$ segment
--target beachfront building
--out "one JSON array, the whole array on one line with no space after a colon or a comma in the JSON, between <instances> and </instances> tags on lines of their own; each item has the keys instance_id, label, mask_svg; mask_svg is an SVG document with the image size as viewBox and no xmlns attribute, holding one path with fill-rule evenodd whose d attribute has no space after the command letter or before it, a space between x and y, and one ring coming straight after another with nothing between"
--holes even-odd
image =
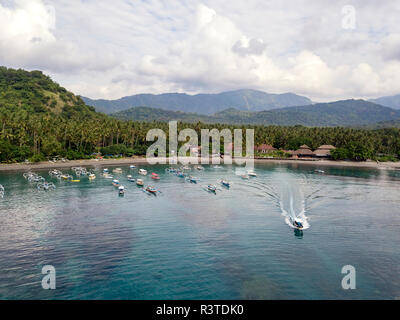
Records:
<instances>
[{"instance_id":1,"label":"beachfront building","mask_svg":"<svg viewBox=\"0 0 400 320\"><path fill-rule=\"evenodd\" d=\"M310 147L304 144L305 145L300 146L300 148L292 153L292 157L295 158L310 158L314 157L314 154Z\"/></svg>"},{"instance_id":2,"label":"beachfront building","mask_svg":"<svg viewBox=\"0 0 400 320\"><path fill-rule=\"evenodd\" d=\"M331 156L330 151L336 149L334 146L330 145L322 145L314 151L314 154L316 158L330 158Z\"/></svg>"},{"instance_id":3,"label":"beachfront building","mask_svg":"<svg viewBox=\"0 0 400 320\"><path fill-rule=\"evenodd\" d=\"M262 153L270 153L276 150L277 149L272 146L272 145L263 144L255 147L255 152Z\"/></svg>"}]
</instances>

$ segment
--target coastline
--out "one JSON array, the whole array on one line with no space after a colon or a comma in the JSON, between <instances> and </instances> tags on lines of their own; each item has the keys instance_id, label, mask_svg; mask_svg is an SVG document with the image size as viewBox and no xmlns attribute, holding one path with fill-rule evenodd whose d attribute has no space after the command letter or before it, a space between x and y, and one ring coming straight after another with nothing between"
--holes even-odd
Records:
<instances>
[{"instance_id":1,"label":"coastline","mask_svg":"<svg viewBox=\"0 0 400 320\"><path fill-rule=\"evenodd\" d=\"M81 166L90 166L94 167L99 166L110 166L136 164L150 164L145 157L134 157L132 158L104 159L102 160L94 159L76 160L72 160L65 162L41 162L29 164L24 163L6 164L0 164L0 172L13 171L25 171L41 169L66 168ZM319 160L295 159L264 159L256 158L253 163L264 163L287 164L297 164L319 166L349 167L391 170L400 170L400 162L382 162L378 163L374 161L359 162L349 161ZM223 164L223 159L221 159L221 164ZM192 158L186 158L189 160Z\"/></svg>"}]
</instances>

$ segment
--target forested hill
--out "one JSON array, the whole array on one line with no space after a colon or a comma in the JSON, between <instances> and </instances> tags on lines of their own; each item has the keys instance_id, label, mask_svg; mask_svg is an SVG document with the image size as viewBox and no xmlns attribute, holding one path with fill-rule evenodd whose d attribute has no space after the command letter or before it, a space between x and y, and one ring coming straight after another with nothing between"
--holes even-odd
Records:
<instances>
[{"instance_id":1,"label":"forested hill","mask_svg":"<svg viewBox=\"0 0 400 320\"><path fill-rule=\"evenodd\" d=\"M15 113L22 117L28 113L37 114L44 114L49 113L66 116L70 116L74 113L79 116L91 114L93 117L95 114L95 108L87 106L81 98L75 95L51 80L48 76L44 75L41 71L36 71L28 72L24 70L16 70L4 67L0 67L0 110L2 115L9 113Z\"/></svg>"},{"instance_id":2,"label":"forested hill","mask_svg":"<svg viewBox=\"0 0 400 320\"><path fill-rule=\"evenodd\" d=\"M345 100L329 103L323 103L307 106L285 108L267 111L255 112L242 111L235 109L228 109L208 116L191 113L178 112L142 107L129 109L112 114L115 118L126 120L155 121L164 121L179 120L185 122L195 122L200 121L208 123L246 124L267 125L281 125L328 126L361 126L384 121L391 121L400 118L400 111L362 100Z\"/></svg>"},{"instance_id":3,"label":"forested hill","mask_svg":"<svg viewBox=\"0 0 400 320\"><path fill-rule=\"evenodd\" d=\"M201 114L208 115L230 108L234 108L244 111L259 111L292 106L308 105L312 103L310 99L292 93L276 94L272 94L261 91L246 89L230 91L216 94L204 94L190 95L182 93L168 93L156 95L152 94L140 94L126 97L116 100L94 100L83 97L84 101L89 105L93 106L99 111L106 113L113 113L134 107L143 106L167 110Z\"/></svg>"}]
</instances>

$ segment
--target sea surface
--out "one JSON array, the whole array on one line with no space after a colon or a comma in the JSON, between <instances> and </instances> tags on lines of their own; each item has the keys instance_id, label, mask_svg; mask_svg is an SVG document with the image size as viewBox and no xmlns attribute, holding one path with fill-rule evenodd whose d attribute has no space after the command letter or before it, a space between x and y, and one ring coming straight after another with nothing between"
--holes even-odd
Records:
<instances>
[{"instance_id":1,"label":"sea surface","mask_svg":"<svg viewBox=\"0 0 400 320\"><path fill-rule=\"evenodd\" d=\"M166 166L139 166L149 171L149 176L143 177L146 185L154 185L160 192L156 195L148 194L125 177L129 174L138 177L138 168L122 167L123 174L113 174L126 188L126 194L121 198L109 179L102 177L102 167L94 168L98 179L91 182L84 176L78 184L51 178L46 170L36 172L55 184L56 190L41 191L24 179L21 172L0 172L0 182L5 188L4 198L0 200L0 299L400 299L400 171L329 167L316 167L309 165L264 163L255 165L256 177L245 180L240 177L244 167L225 165L218 169L207 165L203 171L193 170L186 172L201 179L195 184L165 171ZM42 268L46 265L53 265L56 271L56 290L42 289ZM342 267L352 265L356 272L356 289L342 289ZM300 231L291 227L290 216L302 219L306 230ZM208 192L205 187L211 183L219 186L216 193ZM229 190L219 184L221 177L232 183ZM154 182L150 176L152 172L158 173L162 179Z\"/></svg>"}]
</instances>

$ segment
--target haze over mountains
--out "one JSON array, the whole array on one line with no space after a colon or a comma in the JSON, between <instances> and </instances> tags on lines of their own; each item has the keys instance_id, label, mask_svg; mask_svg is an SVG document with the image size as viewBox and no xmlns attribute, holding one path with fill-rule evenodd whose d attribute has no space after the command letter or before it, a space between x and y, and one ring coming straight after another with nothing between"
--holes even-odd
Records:
<instances>
[{"instance_id":1,"label":"haze over mountains","mask_svg":"<svg viewBox=\"0 0 400 320\"><path fill-rule=\"evenodd\" d=\"M183 93L168 93L156 95L152 94L140 94L126 97L116 100L93 100L89 98L81 97L87 104L95 107L97 111L103 112L108 114L128 109L134 107L142 106L167 110L189 112L208 115L230 108L246 111L260 111L292 106L309 105L313 103L309 98L290 93L276 94L272 94L261 91L246 89L231 91L214 94L202 94L190 95Z\"/></svg>"},{"instance_id":2,"label":"haze over mountains","mask_svg":"<svg viewBox=\"0 0 400 320\"><path fill-rule=\"evenodd\" d=\"M384 106L390 107L394 109L400 109L400 94L398 95L381 97L376 99L372 99L368 101L370 101Z\"/></svg>"}]
</instances>

